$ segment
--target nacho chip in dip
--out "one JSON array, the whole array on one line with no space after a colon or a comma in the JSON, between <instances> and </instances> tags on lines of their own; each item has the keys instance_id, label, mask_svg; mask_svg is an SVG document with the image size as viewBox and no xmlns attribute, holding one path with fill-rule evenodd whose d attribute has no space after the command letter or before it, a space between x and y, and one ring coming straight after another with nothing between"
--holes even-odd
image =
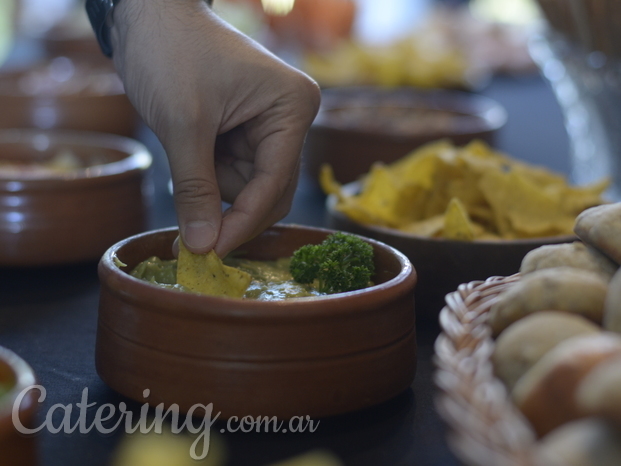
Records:
<instances>
[{"instance_id":1,"label":"nacho chip in dip","mask_svg":"<svg viewBox=\"0 0 621 466\"><path fill-rule=\"evenodd\" d=\"M193 254L186 249L182 241L179 241L179 252L177 270L177 283L191 291L212 296L223 296L241 298L250 284L251 280L250 274L236 268L224 265L221 260L213 250L206 254Z\"/></svg>"}]
</instances>

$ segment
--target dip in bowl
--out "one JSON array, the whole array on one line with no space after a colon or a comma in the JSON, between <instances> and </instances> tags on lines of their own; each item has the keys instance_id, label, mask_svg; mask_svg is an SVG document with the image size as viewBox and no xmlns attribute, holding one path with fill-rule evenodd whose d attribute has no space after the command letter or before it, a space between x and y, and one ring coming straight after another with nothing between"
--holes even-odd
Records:
<instances>
[{"instance_id":1,"label":"dip in bowl","mask_svg":"<svg viewBox=\"0 0 621 466\"><path fill-rule=\"evenodd\" d=\"M406 390L412 383L416 368L415 320L413 294L417 274L403 253L376 241L365 239L374 249L376 275L372 278L375 285L361 290L318 297L295 298L278 301L263 301L206 296L162 288L130 276L128 271L150 256L172 259L172 244L178 233L177 229L164 229L137 235L114 245L104 255L98 268L102 287L100 302L96 350L96 364L99 375L111 388L132 399L153 404L177 405L185 412L197 403L210 404L223 417L255 415L289 418L296 415L318 417L349 412L383 402ZM289 256L302 245L320 243L333 231L295 225L276 225L236 250L239 256L256 260L273 260ZM145 389L151 390L148 399L142 398ZM118 260L128 265L120 269Z\"/></svg>"}]
</instances>

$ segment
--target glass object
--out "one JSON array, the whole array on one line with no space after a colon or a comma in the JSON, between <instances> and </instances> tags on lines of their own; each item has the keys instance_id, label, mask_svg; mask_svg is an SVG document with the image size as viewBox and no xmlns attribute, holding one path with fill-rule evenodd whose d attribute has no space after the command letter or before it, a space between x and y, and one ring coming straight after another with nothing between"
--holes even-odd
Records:
<instances>
[{"instance_id":1,"label":"glass object","mask_svg":"<svg viewBox=\"0 0 621 466\"><path fill-rule=\"evenodd\" d=\"M599 51L586 48L551 30L545 30L532 37L530 49L532 56L551 85L564 114L566 128L570 142L571 180L581 185L595 182L606 176L610 177L613 184L607 195L612 200L621 200L621 62Z\"/></svg>"}]
</instances>

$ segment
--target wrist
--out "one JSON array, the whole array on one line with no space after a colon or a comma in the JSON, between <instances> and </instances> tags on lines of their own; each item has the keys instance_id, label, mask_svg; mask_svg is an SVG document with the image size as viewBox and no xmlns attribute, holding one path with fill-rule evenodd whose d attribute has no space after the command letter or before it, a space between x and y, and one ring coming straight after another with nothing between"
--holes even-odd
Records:
<instances>
[{"instance_id":1,"label":"wrist","mask_svg":"<svg viewBox=\"0 0 621 466\"><path fill-rule=\"evenodd\" d=\"M192 8L204 8L206 5L211 6L214 0L113 0L115 4L114 13L111 18L110 26L113 28L118 24L131 24L139 20L144 15L150 15L154 13L158 15L167 15L172 14L179 9L186 10L192 10Z\"/></svg>"}]
</instances>

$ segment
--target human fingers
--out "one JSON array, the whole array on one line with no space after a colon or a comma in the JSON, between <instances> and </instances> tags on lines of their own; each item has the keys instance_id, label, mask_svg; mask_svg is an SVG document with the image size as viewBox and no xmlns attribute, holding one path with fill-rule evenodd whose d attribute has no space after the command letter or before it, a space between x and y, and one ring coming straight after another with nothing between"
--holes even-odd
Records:
<instances>
[{"instance_id":1,"label":"human fingers","mask_svg":"<svg viewBox=\"0 0 621 466\"><path fill-rule=\"evenodd\" d=\"M231 207L226 212L222 222L221 233L215 248L217 254L222 257L235 248L258 234L264 229L284 217L289 211L297 183L300 156L305 130L287 129L269 136L258 145L256 152L256 158L251 178L239 193Z\"/></svg>"},{"instance_id":2,"label":"human fingers","mask_svg":"<svg viewBox=\"0 0 621 466\"><path fill-rule=\"evenodd\" d=\"M213 147L215 138L207 135L201 136L182 131L175 131L166 137L162 137L162 143L167 153L170 165L173 184L173 193L181 237L188 250L194 253L205 253L212 249L218 239L221 223L221 200L213 163Z\"/></svg>"},{"instance_id":3,"label":"human fingers","mask_svg":"<svg viewBox=\"0 0 621 466\"><path fill-rule=\"evenodd\" d=\"M297 72L289 77L285 86L275 88L275 94L280 95L274 101L272 107L244 125L244 129L247 145L242 145L238 152L242 152L249 147L254 149L251 159L253 164L249 180L245 183L244 177L248 176L249 165L245 157L228 170L219 169L218 176L223 178L226 173L229 177L229 183L219 183L242 188L238 193L227 193L237 195L231 207L225 214L221 229L221 234L215 247L216 253L222 256L282 218L289 212L297 183L302 146L307 131L319 108L320 95L318 86L304 75Z\"/></svg>"}]
</instances>

